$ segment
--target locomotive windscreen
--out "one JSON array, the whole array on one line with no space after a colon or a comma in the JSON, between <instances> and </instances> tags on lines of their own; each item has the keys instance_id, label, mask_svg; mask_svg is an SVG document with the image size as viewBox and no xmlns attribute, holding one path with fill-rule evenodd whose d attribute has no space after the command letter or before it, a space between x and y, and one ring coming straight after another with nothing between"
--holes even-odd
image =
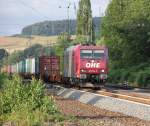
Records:
<instances>
[{"instance_id":1,"label":"locomotive windscreen","mask_svg":"<svg viewBox=\"0 0 150 126\"><path fill-rule=\"evenodd\" d=\"M100 59L104 57L104 50L81 50L80 53L80 57L83 58L89 58Z\"/></svg>"},{"instance_id":2,"label":"locomotive windscreen","mask_svg":"<svg viewBox=\"0 0 150 126\"><path fill-rule=\"evenodd\" d=\"M81 58L92 58L92 50L81 50L80 55Z\"/></svg>"},{"instance_id":3,"label":"locomotive windscreen","mask_svg":"<svg viewBox=\"0 0 150 126\"><path fill-rule=\"evenodd\" d=\"M104 50L93 50L93 58L100 59L104 57Z\"/></svg>"}]
</instances>

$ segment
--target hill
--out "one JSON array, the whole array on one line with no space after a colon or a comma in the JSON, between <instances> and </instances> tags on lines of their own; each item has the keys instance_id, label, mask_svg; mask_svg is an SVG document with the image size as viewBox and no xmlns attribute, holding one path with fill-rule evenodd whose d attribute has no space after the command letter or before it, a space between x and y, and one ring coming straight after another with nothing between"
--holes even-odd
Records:
<instances>
[{"instance_id":1,"label":"hill","mask_svg":"<svg viewBox=\"0 0 150 126\"><path fill-rule=\"evenodd\" d=\"M57 36L48 36L50 37L46 36L31 36L31 38L15 37L0 37L0 47L1 49L5 49L10 53L15 52L13 51L23 50L27 48L32 45L37 44L45 45L46 47L46 45L55 44L57 40Z\"/></svg>"},{"instance_id":2,"label":"hill","mask_svg":"<svg viewBox=\"0 0 150 126\"><path fill-rule=\"evenodd\" d=\"M58 35L63 32L67 32L68 30L68 20L60 20L58 21L46 21L37 23L24 27L21 34L24 35L33 35L48 36ZM99 32L99 31L101 18L99 17L94 17L93 20L96 34L97 33ZM70 34L74 35L76 32L76 20L70 20Z\"/></svg>"}]
</instances>

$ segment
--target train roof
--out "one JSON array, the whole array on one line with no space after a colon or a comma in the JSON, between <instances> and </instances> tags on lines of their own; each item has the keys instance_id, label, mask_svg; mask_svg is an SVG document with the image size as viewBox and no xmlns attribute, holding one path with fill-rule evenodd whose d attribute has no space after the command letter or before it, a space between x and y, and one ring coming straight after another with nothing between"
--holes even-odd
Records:
<instances>
[{"instance_id":1,"label":"train roof","mask_svg":"<svg viewBox=\"0 0 150 126\"><path fill-rule=\"evenodd\" d=\"M79 44L77 45L71 46L66 49L65 51L70 51L76 48L85 49L107 49L107 47L106 46L102 46L98 45L99 46L95 45L83 45Z\"/></svg>"}]
</instances>

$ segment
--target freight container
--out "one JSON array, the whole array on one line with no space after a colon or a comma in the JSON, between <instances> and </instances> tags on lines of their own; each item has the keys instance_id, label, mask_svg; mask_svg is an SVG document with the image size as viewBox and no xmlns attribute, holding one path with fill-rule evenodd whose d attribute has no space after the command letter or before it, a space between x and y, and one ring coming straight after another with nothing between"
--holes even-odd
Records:
<instances>
[{"instance_id":1,"label":"freight container","mask_svg":"<svg viewBox=\"0 0 150 126\"><path fill-rule=\"evenodd\" d=\"M11 71L13 74L17 73L17 64L13 64L12 66L11 64L11 69L12 67Z\"/></svg>"},{"instance_id":2,"label":"freight container","mask_svg":"<svg viewBox=\"0 0 150 126\"><path fill-rule=\"evenodd\" d=\"M14 65L12 63L11 68L11 72L13 75L14 71Z\"/></svg>"},{"instance_id":3,"label":"freight container","mask_svg":"<svg viewBox=\"0 0 150 126\"><path fill-rule=\"evenodd\" d=\"M52 56L50 57L51 63L51 69L52 71L50 72L56 71L60 71L60 57L56 56Z\"/></svg>"},{"instance_id":4,"label":"freight container","mask_svg":"<svg viewBox=\"0 0 150 126\"><path fill-rule=\"evenodd\" d=\"M22 74L25 74L26 72L26 64L25 60L22 60Z\"/></svg>"},{"instance_id":5,"label":"freight container","mask_svg":"<svg viewBox=\"0 0 150 126\"><path fill-rule=\"evenodd\" d=\"M27 60L26 58L25 65L25 70L26 74L33 74L31 75L39 74L39 63L38 58L28 58Z\"/></svg>"},{"instance_id":6,"label":"freight container","mask_svg":"<svg viewBox=\"0 0 150 126\"><path fill-rule=\"evenodd\" d=\"M56 56L51 56L50 61L51 59L51 66L50 77L50 81L53 82L60 82L61 81L60 70L60 57Z\"/></svg>"},{"instance_id":7,"label":"freight container","mask_svg":"<svg viewBox=\"0 0 150 126\"><path fill-rule=\"evenodd\" d=\"M19 62L18 65L18 73L21 74L25 74L25 60L23 60Z\"/></svg>"},{"instance_id":8,"label":"freight container","mask_svg":"<svg viewBox=\"0 0 150 126\"><path fill-rule=\"evenodd\" d=\"M19 71L19 63L16 63L16 72L18 75Z\"/></svg>"},{"instance_id":9,"label":"freight container","mask_svg":"<svg viewBox=\"0 0 150 126\"><path fill-rule=\"evenodd\" d=\"M7 65L7 74L11 74L11 65Z\"/></svg>"},{"instance_id":10,"label":"freight container","mask_svg":"<svg viewBox=\"0 0 150 126\"><path fill-rule=\"evenodd\" d=\"M40 62L40 66L39 64L40 70L40 75L41 79L45 80L46 81L55 81L53 80L57 81L59 79L60 82L60 58L56 56L43 56L39 58Z\"/></svg>"},{"instance_id":11,"label":"freight container","mask_svg":"<svg viewBox=\"0 0 150 126\"><path fill-rule=\"evenodd\" d=\"M28 59L30 58L26 59L26 74L29 73L30 73L30 68L31 70L30 65L30 59Z\"/></svg>"},{"instance_id":12,"label":"freight container","mask_svg":"<svg viewBox=\"0 0 150 126\"><path fill-rule=\"evenodd\" d=\"M18 64L18 73L21 74L22 73L23 63L21 60Z\"/></svg>"},{"instance_id":13,"label":"freight container","mask_svg":"<svg viewBox=\"0 0 150 126\"><path fill-rule=\"evenodd\" d=\"M39 65L40 77L42 80L47 81L49 80L50 74L51 69L50 58L49 56L43 56L39 58Z\"/></svg>"}]
</instances>

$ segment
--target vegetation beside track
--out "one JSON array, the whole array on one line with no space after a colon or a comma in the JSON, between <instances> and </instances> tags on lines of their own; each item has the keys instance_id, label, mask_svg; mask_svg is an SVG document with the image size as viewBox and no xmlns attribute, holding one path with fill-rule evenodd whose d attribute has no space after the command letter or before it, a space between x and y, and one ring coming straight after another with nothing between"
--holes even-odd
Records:
<instances>
[{"instance_id":1,"label":"vegetation beside track","mask_svg":"<svg viewBox=\"0 0 150 126\"><path fill-rule=\"evenodd\" d=\"M149 1L133 0L112 0L108 6L105 17L104 16L101 28L102 26L102 34L101 43L106 44L109 49L110 74L111 80L114 83L122 81L129 81L133 86L146 87L150 86L150 52L149 54L150 46L150 10L149 12L150 5Z\"/></svg>"},{"instance_id":2,"label":"vegetation beside track","mask_svg":"<svg viewBox=\"0 0 150 126\"><path fill-rule=\"evenodd\" d=\"M51 96L45 96L44 87L41 81L39 79L39 81L34 79L29 83L23 83L20 77L16 76L13 76L11 80L7 80L7 76L3 75L0 74L0 123L11 122L16 126L29 126L34 125L38 126L42 125L46 122L49 122L62 121L66 119L58 110L57 106L56 106L54 98Z\"/></svg>"},{"instance_id":3,"label":"vegetation beside track","mask_svg":"<svg viewBox=\"0 0 150 126\"><path fill-rule=\"evenodd\" d=\"M147 87L145 88L150 88L150 67L149 67L145 64L140 64L140 65L132 67L125 68L111 69L109 73L109 80L107 80L111 83L119 83L117 84L121 83L121 84L125 83L125 81L131 86L144 88Z\"/></svg>"}]
</instances>

